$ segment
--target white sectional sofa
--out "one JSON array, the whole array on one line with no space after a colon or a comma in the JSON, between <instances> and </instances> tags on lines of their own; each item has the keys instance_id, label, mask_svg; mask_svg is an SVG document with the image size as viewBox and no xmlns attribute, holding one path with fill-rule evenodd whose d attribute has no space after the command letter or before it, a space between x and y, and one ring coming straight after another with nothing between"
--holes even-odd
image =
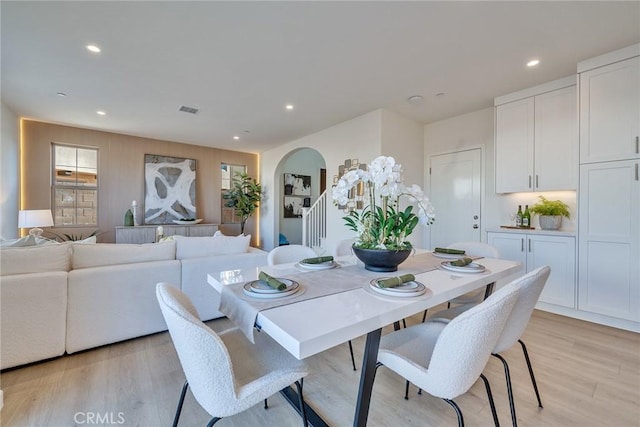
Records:
<instances>
[{"instance_id":1,"label":"white sectional sofa","mask_svg":"<svg viewBox=\"0 0 640 427\"><path fill-rule=\"evenodd\" d=\"M153 244L87 244L71 243L4 249L0 253L0 369L16 366L166 330L155 296L155 284L161 281L168 282L182 289L194 302L204 321L223 316L216 310L218 294L207 284L207 274L211 272L264 265L267 261L267 252L248 246L248 236L233 237L217 235L212 237L175 237L173 241Z\"/></svg>"}]
</instances>

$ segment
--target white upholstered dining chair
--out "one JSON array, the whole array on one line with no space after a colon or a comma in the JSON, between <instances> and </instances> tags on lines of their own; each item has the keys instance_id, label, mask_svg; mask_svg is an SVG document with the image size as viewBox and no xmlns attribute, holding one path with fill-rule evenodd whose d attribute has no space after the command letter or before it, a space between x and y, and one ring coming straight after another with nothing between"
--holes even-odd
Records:
<instances>
[{"instance_id":1,"label":"white upholstered dining chair","mask_svg":"<svg viewBox=\"0 0 640 427\"><path fill-rule=\"evenodd\" d=\"M378 366L385 366L432 395L443 399L456 410L459 427L464 425L462 412L453 399L467 392L480 377L484 382L495 425L499 424L489 383L482 372L513 308L521 287L507 285L481 303L473 307L449 322L434 322L420 323L407 328L392 332L382 337L378 357Z\"/></svg>"},{"instance_id":2,"label":"white upholstered dining chair","mask_svg":"<svg viewBox=\"0 0 640 427\"><path fill-rule=\"evenodd\" d=\"M273 248L268 254L267 261L268 265L273 265L296 262L306 258L309 258L318 256L316 252L311 248L307 246L295 244L292 244Z\"/></svg>"},{"instance_id":3,"label":"white upholstered dining chair","mask_svg":"<svg viewBox=\"0 0 640 427\"><path fill-rule=\"evenodd\" d=\"M269 265L276 265L301 261L302 259L316 257L317 255L315 251L311 248L303 245L289 245L283 246L276 247L269 252L267 261ZM355 359L351 339L348 343L353 370L356 371Z\"/></svg>"},{"instance_id":4,"label":"white upholstered dining chair","mask_svg":"<svg viewBox=\"0 0 640 427\"><path fill-rule=\"evenodd\" d=\"M532 313L550 274L550 267L542 266L517 279L513 283L517 283L521 288L518 298L508 319L505 327L492 351L492 355L499 359L503 365L505 374L513 427L517 426L517 420L512 386L509 367L507 361L500 353L507 350L517 343L521 346L528 369L535 394L540 408L543 407L526 345L521 338L530 320ZM459 306L435 313L430 321L445 322L450 321L465 312L465 307Z\"/></svg>"},{"instance_id":5,"label":"white upholstered dining chair","mask_svg":"<svg viewBox=\"0 0 640 427\"><path fill-rule=\"evenodd\" d=\"M232 328L218 334L205 325L200 319L197 311L187 296L175 287L167 283L158 283L156 287L156 295L186 378L182 389L174 419L173 426L177 426L187 390L189 386L196 401L213 417L207 425L211 426L222 418L237 414L264 400L266 409L266 398L295 383L297 386L304 427L307 423L302 392L303 385L302 380L308 373L305 363L296 359L265 334L256 334L256 343L252 345L238 328Z\"/></svg>"},{"instance_id":6,"label":"white upholstered dining chair","mask_svg":"<svg viewBox=\"0 0 640 427\"><path fill-rule=\"evenodd\" d=\"M499 258L500 254L497 248L484 242L466 241L468 242L459 242L449 245L448 248L464 250L466 255L478 257ZM493 283L485 287L469 292L453 299L448 302L448 308L453 305L462 306L459 310L463 311L470 308L484 300L490 293L495 284ZM425 322L427 314L425 309L423 316L422 322Z\"/></svg>"}]
</instances>

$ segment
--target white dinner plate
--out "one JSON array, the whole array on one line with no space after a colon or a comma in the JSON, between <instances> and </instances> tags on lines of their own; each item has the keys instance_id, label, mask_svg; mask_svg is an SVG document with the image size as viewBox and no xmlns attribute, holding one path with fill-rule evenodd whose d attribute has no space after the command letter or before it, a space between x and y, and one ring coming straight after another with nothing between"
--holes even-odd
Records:
<instances>
[{"instance_id":1,"label":"white dinner plate","mask_svg":"<svg viewBox=\"0 0 640 427\"><path fill-rule=\"evenodd\" d=\"M335 268L339 265L334 261L333 260L327 262L314 264L301 262L296 263L295 266L305 270L326 270Z\"/></svg>"},{"instance_id":2,"label":"white dinner plate","mask_svg":"<svg viewBox=\"0 0 640 427\"><path fill-rule=\"evenodd\" d=\"M426 287L422 283L415 281L408 282L398 286L390 288L383 288L378 285L378 281L384 278L377 278L370 281L370 287L372 290L381 294L393 296L398 297L414 297L422 295L426 292Z\"/></svg>"},{"instance_id":3,"label":"white dinner plate","mask_svg":"<svg viewBox=\"0 0 640 427\"><path fill-rule=\"evenodd\" d=\"M199 224L204 219L198 219L191 221L177 220L173 220L173 223L183 225L195 224Z\"/></svg>"},{"instance_id":4,"label":"white dinner plate","mask_svg":"<svg viewBox=\"0 0 640 427\"><path fill-rule=\"evenodd\" d=\"M464 266L459 266L451 265L451 261L445 261L441 263L442 268L451 271L465 273L480 273L485 271L487 269L483 265L473 262Z\"/></svg>"},{"instance_id":5,"label":"white dinner plate","mask_svg":"<svg viewBox=\"0 0 640 427\"><path fill-rule=\"evenodd\" d=\"M278 278L278 280L284 283L288 286L285 290L281 291L270 287L267 283L260 280L256 280L246 283L243 287L244 293L249 296L257 298L269 299L272 298L279 298L291 295L297 292L300 288L299 284L292 280L282 278Z\"/></svg>"},{"instance_id":6,"label":"white dinner plate","mask_svg":"<svg viewBox=\"0 0 640 427\"><path fill-rule=\"evenodd\" d=\"M458 259L466 256L468 255L463 254L457 255L459 254L451 254L436 252L432 252L433 256L444 259Z\"/></svg>"}]
</instances>

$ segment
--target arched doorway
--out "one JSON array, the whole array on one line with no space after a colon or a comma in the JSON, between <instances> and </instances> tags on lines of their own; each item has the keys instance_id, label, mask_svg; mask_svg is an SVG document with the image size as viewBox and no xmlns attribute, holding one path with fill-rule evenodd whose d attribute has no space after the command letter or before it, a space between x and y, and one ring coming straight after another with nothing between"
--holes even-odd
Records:
<instances>
[{"instance_id":1,"label":"arched doorway","mask_svg":"<svg viewBox=\"0 0 640 427\"><path fill-rule=\"evenodd\" d=\"M274 217L274 236L278 245L278 234L283 234L290 244L300 244L302 240L302 227L301 208L311 206L326 187L326 163L323 156L313 148L301 148L292 151L282 158L275 170L273 195Z\"/></svg>"}]
</instances>

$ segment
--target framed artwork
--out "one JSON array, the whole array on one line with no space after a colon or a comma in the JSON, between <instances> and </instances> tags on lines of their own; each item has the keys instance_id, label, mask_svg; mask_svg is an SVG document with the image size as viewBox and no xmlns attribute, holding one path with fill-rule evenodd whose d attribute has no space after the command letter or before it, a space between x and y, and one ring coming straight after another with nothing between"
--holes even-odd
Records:
<instances>
[{"instance_id":1,"label":"framed artwork","mask_svg":"<svg viewBox=\"0 0 640 427\"><path fill-rule=\"evenodd\" d=\"M311 176L305 175L285 173L284 176L284 192L285 196L311 196Z\"/></svg>"},{"instance_id":2,"label":"framed artwork","mask_svg":"<svg viewBox=\"0 0 640 427\"><path fill-rule=\"evenodd\" d=\"M284 213L283 218L301 218L302 216L303 198L294 196L284 196Z\"/></svg>"},{"instance_id":3,"label":"framed artwork","mask_svg":"<svg viewBox=\"0 0 640 427\"><path fill-rule=\"evenodd\" d=\"M196 160L158 155L145 154L145 185L144 224L167 224L182 218L196 218Z\"/></svg>"}]
</instances>

